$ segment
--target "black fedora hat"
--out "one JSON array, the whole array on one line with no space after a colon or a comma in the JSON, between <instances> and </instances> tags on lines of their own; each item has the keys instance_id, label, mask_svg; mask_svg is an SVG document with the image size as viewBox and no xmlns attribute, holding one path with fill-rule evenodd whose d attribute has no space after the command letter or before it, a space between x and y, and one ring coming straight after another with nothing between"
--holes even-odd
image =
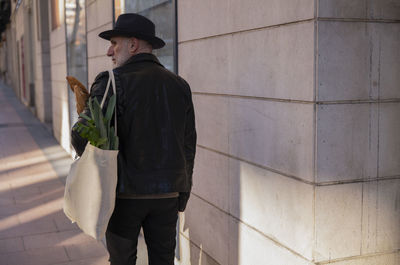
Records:
<instances>
[{"instance_id":1,"label":"black fedora hat","mask_svg":"<svg viewBox=\"0 0 400 265\"><path fill-rule=\"evenodd\" d=\"M155 36L155 26L153 22L147 18L141 15L133 13L128 13L124 14L121 14L118 18L113 29L101 32L98 36L104 39L109 40L113 37L117 36L134 37L144 40L148 42L152 45L153 49L157 49L161 48L165 46L165 42L161 39Z\"/></svg>"}]
</instances>

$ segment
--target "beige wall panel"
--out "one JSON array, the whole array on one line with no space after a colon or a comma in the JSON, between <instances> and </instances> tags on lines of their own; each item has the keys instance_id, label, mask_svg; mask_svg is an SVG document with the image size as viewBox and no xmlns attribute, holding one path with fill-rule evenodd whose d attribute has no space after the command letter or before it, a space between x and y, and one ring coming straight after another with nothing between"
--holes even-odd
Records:
<instances>
[{"instance_id":1,"label":"beige wall panel","mask_svg":"<svg viewBox=\"0 0 400 265\"><path fill-rule=\"evenodd\" d=\"M193 95L193 101L195 110L197 137L197 144L211 148L225 153L229 152L228 138L229 130L229 99L226 97L220 97L197 95Z\"/></svg>"},{"instance_id":2,"label":"beige wall panel","mask_svg":"<svg viewBox=\"0 0 400 265\"><path fill-rule=\"evenodd\" d=\"M228 224L229 220L229 216L196 196L192 194L188 203L184 216L181 220L180 228L181 232L198 246L201 246L203 250L216 260L219 264L228 264L228 260L229 252L228 254L229 226Z\"/></svg>"},{"instance_id":3,"label":"beige wall panel","mask_svg":"<svg viewBox=\"0 0 400 265\"><path fill-rule=\"evenodd\" d=\"M197 147L195 165L194 167L193 184L192 192L208 201L226 212L229 212L229 190L231 186L229 179L229 172L228 157L200 147Z\"/></svg>"},{"instance_id":4,"label":"beige wall panel","mask_svg":"<svg viewBox=\"0 0 400 265\"><path fill-rule=\"evenodd\" d=\"M346 0L319 0L318 11L318 16L321 17L347 18L367 18L369 14L367 7L367 0L354 0L350 1Z\"/></svg>"},{"instance_id":5,"label":"beige wall panel","mask_svg":"<svg viewBox=\"0 0 400 265\"><path fill-rule=\"evenodd\" d=\"M194 101L196 112L196 119L198 134L198 144L210 148L238 157L245 160L278 170L286 174L294 175L313 182L313 104L306 104L286 103L247 99L194 95Z\"/></svg>"},{"instance_id":6,"label":"beige wall panel","mask_svg":"<svg viewBox=\"0 0 400 265\"><path fill-rule=\"evenodd\" d=\"M377 252L390 252L400 248L400 211L398 206L400 203L400 179L395 179L393 180L384 180L367 183L364 184L363 189L363 246L363 254L369 254Z\"/></svg>"},{"instance_id":7,"label":"beige wall panel","mask_svg":"<svg viewBox=\"0 0 400 265\"><path fill-rule=\"evenodd\" d=\"M66 57L66 44L64 43L62 44L61 44L51 48L51 55L52 53L51 60L51 65L60 64L65 64L65 66L67 62Z\"/></svg>"},{"instance_id":8,"label":"beige wall panel","mask_svg":"<svg viewBox=\"0 0 400 265\"><path fill-rule=\"evenodd\" d=\"M87 31L91 31L96 28L98 27L106 24L112 22L113 12L112 14L113 8L113 1L105 0L97 0L90 3L89 2L86 10L87 20Z\"/></svg>"},{"instance_id":9,"label":"beige wall panel","mask_svg":"<svg viewBox=\"0 0 400 265\"><path fill-rule=\"evenodd\" d=\"M380 98L400 98L400 38L400 23L383 23L376 26L378 30L379 35L380 63L379 65L380 71L379 70L380 76L379 82L380 90ZM399 7L399 19L400 17L400 1L398 5Z\"/></svg>"},{"instance_id":10,"label":"beige wall panel","mask_svg":"<svg viewBox=\"0 0 400 265\"><path fill-rule=\"evenodd\" d=\"M312 254L314 225L313 210L314 190L313 186L248 164L234 159L229 159L230 173L230 179L229 183L230 189L231 214L260 231L310 260L312 259Z\"/></svg>"},{"instance_id":11,"label":"beige wall panel","mask_svg":"<svg viewBox=\"0 0 400 265\"><path fill-rule=\"evenodd\" d=\"M229 94L251 96L289 99L306 100L312 101L314 97L314 75L314 22L309 22L301 23L247 32L179 44L179 72L189 83L194 91L199 92Z\"/></svg>"},{"instance_id":12,"label":"beige wall panel","mask_svg":"<svg viewBox=\"0 0 400 265\"><path fill-rule=\"evenodd\" d=\"M371 8L372 17L378 19L392 19L399 20L400 18L400 5L398 1L399 0L373 0L370 4L371 6L370 10Z\"/></svg>"},{"instance_id":13,"label":"beige wall panel","mask_svg":"<svg viewBox=\"0 0 400 265\"><path fill-rule=\"evenodd\" d=\"M277 102L245 99L237 98L231 98L229 105L229 153L235 156L251 162L277 170L283 173L296 176L309 181L313 181L313 134L313 114L314 108L312 104L304 104Z\"/></svg>"},{"instance_id":14,"label":"beige wall panel","mask_svg":"<svg viewBox=\"0 0 400 265\"><path fill-rule=\"evenodd\" d=\"M55 82L64 82L66 86L67 84L67 79L66 81L67 71L67 66L65 63L61 63L59 64L54 64L51 66L52 76L52 81Z\"/></svg>"},{"instance_id":15,"label":"beige wall panel","mask_svg":"<svg viewBox=\"0 0 400 265\"><path fill-rule=\"evenodd\" d=\"M332 105L319 105L317 111L317 125L316 182L324 182L350 180L356 179L377 178L378 131L378 104L334 104Z\"/></svg>"},{"instance_id":16,"label":"beige wall panel","mask_svg":"<svg viewBox=\"0 0 400 265\"><path fill-rule=\"evenodd\" d=\"M314 264L275 243L256 231L232 218L230 218L229 249L230 254L229 259L229 265L257 265L262 264L285 265L311 265Z\"/></svg>"},{"instance_id":17,"label":"beige wall panel","mask_svg":"<svg viewBox=\"0 0 400 265\"><path fill-rule=\"evenodd\" d=\"M400 256L399 252L395 253L391 253L368 257L362 257L355 259L351 259L340 261L334 262L330 262L329 265L396 265L400 264Z\"/></svg>"},{"instance_id":18,"label":"beige wall panel","mask_svg":"<svg viewBox=\"0 0 400 265\"><path fill-rule=\"evenodd\" d=\"M193 0L187 0L183 1L178 1L178 34L179 42L210 36L263 27L290 22L314 18L314 0L250 0L246 1L238 0L231 0L221 1L205 0L201 1Z\"/></svg>"},{"instance_id":19,"label":"beige wall panel","mask_svg":"<svg viewBox=\"0 0 400 265\"><path fill-rule=\"evenodd\" d=\"M94 81L96 76L101 72L106 71L113 68L111 59L107 56L104 56L100 57L90 58L88 61L88 78L89 88Z\"/></svg>"},{"instance_id":20,"label":"beige wall panel","mask_svg":"<svg viewBox=\"0 0 400 265\"><path fill-rule=\"evenodd\" d=\"M37 117L38 117L40 121L44 122L45 112L44 113L45 109L43 90L43 81L39 79L36 79L35 82L35 104ZM40 68L39 68L36 70L40 70Z\"/></svg>"},{"instance_id":21,"label":"beige wall panel","mask_svg":"<svg viewBox=\"0 0 400 265\"><path fill-rule=\"evenodd\" d=\"M389 103L381 104L379 108L379 173L379 177L394 176L399 176L400 174L400 107L400 103L398 102L396 103Z\"/></svg>"},{"instance_id":22,"label":"beige wall panel","mask_svg":"<svg viewBox=\"0 0 400 265\"><path fill-rule=\"evenodd\" d=\"M43 67L38 63L42 61L40 55L38 56L37 54L36 59L37 64L36 62L35 77L35 81L37 82L38 80L42 80L43 82ZM36 83L35 85L35 90L37 90L38 88L36 87L38 84ZM41 90L43 90L43 89L41 86L39 89Z\"/></svg>"},{"instance_id":23,"label":"beige wall panel","mask_svg":"<svg viewBox=\"0 0 400 265\"><path fill-rule=\"evenodd\" d=\"M350 1L346 0L319 0L319 17L349 18L376 19L400 19L400 7L399 3L395 0L354 0Z\"/></svg>"},{"instance_id":24,"label":"beige wall panel","mask_svg":"<svg viewBox=\"0 0 400 265\"><path fill-rule=\"evenodd\" d=\"M217 262L211 257L201 248L198 247L191 242L185 237L180 234L179 237L179 254L180 258L179 259L175 258L175 264L178 265L219 265L221 264Z\"/></svg>"},{"instance_id":25,"label":"beige wall panel","mask_svg":"<svg viewBox=\"0 0 400 265\"><path fill-rule=\"evenodd\" d=\"M377 224L378 218L377 214L378 200L377 196L378 194L378 181L371 182L366 182L362 184L363 191L362 200L362 245L361 254L371 254L377 252Z\"/></svg>"},{"instance_id":26,"label":"beige wall panel","mask_svg":"<svg viewBox=\"0 0 400 265\"><path fill-rule=\"evenodd\" d=\"M338 22L320 21L318 24L318 32L319 36L318 43L318 100L359 100L400 97L400 91L397 84L400 82L400 76L397 74L400 69L400 51L396 48L400 43L400 24L391 24L356 22Z\"/></svg>"},{"instance_id":27,"label":"beige wall panel","mask_svg":"<svg viewBox=\"0 0 400 265\"><path fill-rule=\"evenodd\" d=\"M51 48L56 47L63 44L65 45L65 27L62 25L64 25L62 22L61 26L54 30L50 32L50 46ZM64 54L66 53L66 49L63 53ZM63 22L63 18L59 18L62 19Z\"/></svg>"},{"instance_id":28,"label":"beige wall panel","mask_svg":"<svg viewBox=\"0 0 400 265\"><path fill-rule=\"evenodd\" d=\"M87 48L88 54L88 58L103 56L107 54L107 50L110 45L110 42L99 37L98 36L99 33L103 31L108 30L112 28L112 23L109 23L105 25L91 31L87 33L87 40L88 50Z\"/></svg>"},{"instance_id":29,"label":"beige wall panel","mask_svg":"<svg viewBox=\"0 0 400 265\"><path fill-rule=\"evenodd\" d=\"M347 184L327 186L322 186L316 187L315 212L315 231L316 237L314 254L315 261L322 261L360 255L362 238L361 224L362 210L362 183L356 183L352 184Z\"/></svg>"},{"instance_id":30,"label":"beige wall panel","mask_svg":"<svg viewBox=\"0 0 400 265\"><path fill-rule=\"evenodd\" d=\"M371 55L370 37L367 32L371 30L369 24L357 22L356 23L319 21L318 27L318 100L329 100L368 99L377 97L377 86L373 86L371 78L377 81L377 75L378 68L371 68L371 60L373 59L373 65L377 63L377 50L373 50Z\"/></svg>"},{"instance_id":31,"label":"beige wall panel","mask_svg":"<svg viewBox=\"0 0 400 265\"><path fill-rule=\"evenodd\" d=\"M377 210L377 251L385 251L400 250L400 179L396 179L394 180L381 181L378 183L377 196L378 201Z\"/></svg>"}]
</instances>

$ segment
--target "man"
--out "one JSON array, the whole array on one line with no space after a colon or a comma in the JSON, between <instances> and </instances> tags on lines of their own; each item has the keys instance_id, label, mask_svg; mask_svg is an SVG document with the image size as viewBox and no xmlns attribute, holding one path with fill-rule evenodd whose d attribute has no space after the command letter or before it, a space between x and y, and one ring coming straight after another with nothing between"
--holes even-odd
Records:
<instances>
[{"instance_id":1,"label":"man","mask_svg":"<svg viewBox=\"0 0 400 265\"><path fill-rule=\"evenodd\" d=\"M143 228L148 253L149 265L174 264L176 226L178 211L184 211L188 200L192 184L192 176L196 144L194 112L190 88L185 80L165 69L151 52L165 45L164 41L155 36L155 26L149 19L137 14L122 14L118 18L114 29L102 32L98 36L111 42L107 54L112 60L115 66L114 70L117 94L117 120L119 143L117 195L115 209L109 223L106 234L107 247L112 265L136 264L138 233ZM97 76L91 88L90 98L96 98L100 101L104 94L108 78L108 72L103 72ZM82 154L87 142L74 129L71 134L73 145L78 155ZM84 112L90 114L87 107ZM80 118L77 122L86 122ZM113 93L111 88L108 97Z\"/></svg>"}]
</instances>

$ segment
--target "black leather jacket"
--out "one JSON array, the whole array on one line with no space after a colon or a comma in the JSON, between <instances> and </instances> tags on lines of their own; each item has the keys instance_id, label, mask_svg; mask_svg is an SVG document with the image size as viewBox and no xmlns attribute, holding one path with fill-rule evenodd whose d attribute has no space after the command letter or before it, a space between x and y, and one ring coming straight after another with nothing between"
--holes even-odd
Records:
<instances>
[{"instance_id":1,"label":"black leather jacket","mask_svg":"<svg viewBox=\"0 0 400 265\"><path fill-rule=\"evenodd\" d=\"M154 194L176 192L180 192L180 198L184 203L180 210L184 210L192 185L192 176L196 146L196 136L194 112L190 87L185 80L164 68L153 54L143 53L131 57L124 65L114 69L117 92L117 125L119 141L117 193L130 194ZM104 94L108 78L108 72L102 72L96 78L91 88L90 97L96 97L100 103ZM71 135L72 144L78 155L82 154L87 143L76 131L72 130ZM111 87L104 108L105 110L109 99L112 94ZM90 115L90 111L87 107L84 112ZM79 118L78 122L84 122L83 118Z\"/></svg>"}]
</instances>

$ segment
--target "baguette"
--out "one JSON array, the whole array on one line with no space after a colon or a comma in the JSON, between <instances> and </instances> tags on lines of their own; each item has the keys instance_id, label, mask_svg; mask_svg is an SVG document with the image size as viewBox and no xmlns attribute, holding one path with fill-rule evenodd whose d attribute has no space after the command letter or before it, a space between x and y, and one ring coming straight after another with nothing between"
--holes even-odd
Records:
<instances>
[{"instance_id":1,"label":"baguette","mask_svg":"<svg viewBox=\"0 0 400 265\"><path fill-rule=\"evenodd\" d=\"M85 86L74 77L72 76L67 76L66 78L71 89L74 93L75 94L76 102L77 113L79 114L85 109L87 100L88 100L89 96L89 94Z\"/></svg>"}]
</instances>

